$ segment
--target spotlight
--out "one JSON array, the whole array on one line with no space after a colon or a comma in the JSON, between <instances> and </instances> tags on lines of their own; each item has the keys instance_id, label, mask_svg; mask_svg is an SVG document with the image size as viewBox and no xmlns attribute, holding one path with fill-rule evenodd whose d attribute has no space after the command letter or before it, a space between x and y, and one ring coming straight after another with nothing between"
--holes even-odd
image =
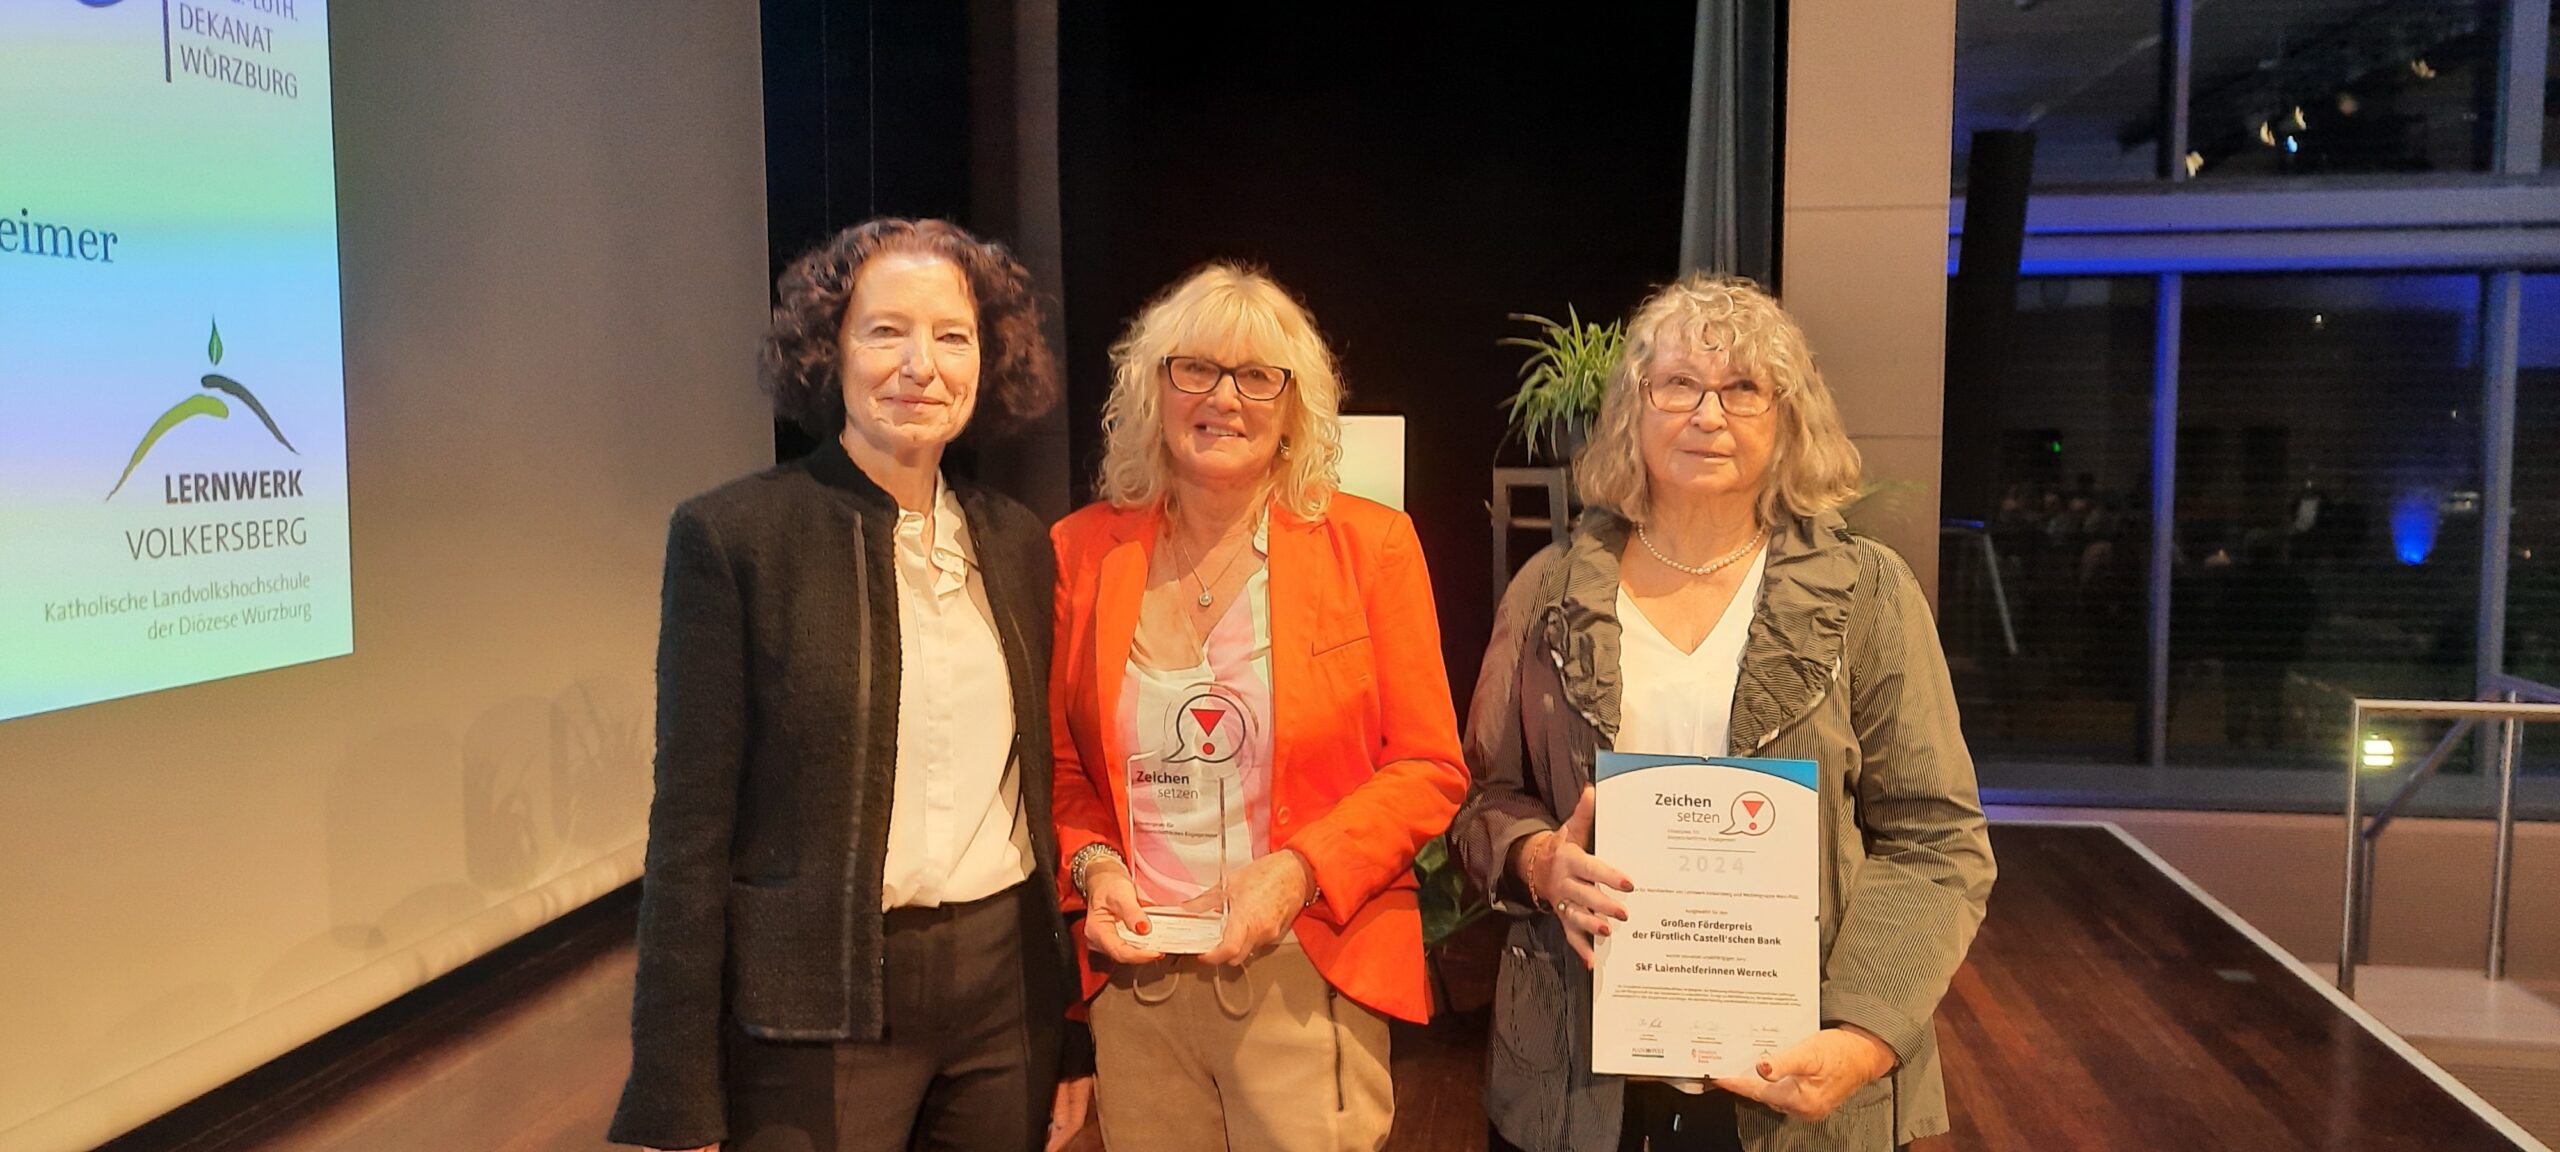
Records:
<instances>
[{"instance_id":1,"label":"spotlight","mask_svg":"<svg viewBox=\"0 0 2560 1152\"><path fill-rule=\"evenodd\" d=\"M2392 741L2376 736L2369 735L2362 742L2362 765L2368 769L2388 769L2394 765L2396 758L2396 750Z\"/></svg>"},{"instance_id":2,"label":"spotlight","mask_svg":"<svg viewBox=\"0 0 2560 1152\"><path fill-rule=\"evenodd\" d=\"M2262 143L2269 146L2276 146L2278 142L2272 127L2273 123L2271 120L2260 123L2257 134Z\"/></svg>"},{"instance_id":3,"label":"spotlight","mask_svg":"<svg viewBox=\"0 0 2560 1152\"><path fill-rule=\"evenodd\" d=\"M2185 155L2185 165L2187 174L2191 177L2199 174L2204 164L2204 159L2200 152L2191 151Z\"/></svg>"}]
</instances>

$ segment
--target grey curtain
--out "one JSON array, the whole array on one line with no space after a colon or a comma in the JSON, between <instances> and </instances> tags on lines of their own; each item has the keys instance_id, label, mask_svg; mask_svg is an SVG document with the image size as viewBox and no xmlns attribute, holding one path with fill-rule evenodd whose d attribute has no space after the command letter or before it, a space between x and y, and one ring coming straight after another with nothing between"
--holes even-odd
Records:
<instances>
[{"instance_id":1,"label":"grey curtain","mask_svg":"<svg viewBox=\"0 0 2560 1152\"><path fill-rule=\"evenodd\" d=\"M1699 0L1696 11L1685 199L1680 256L1681 272L1700 270L1746 275L1776 289L1781 168L1780 131L1783 98L1784 0Z\"/></svg>"}]
</instances>

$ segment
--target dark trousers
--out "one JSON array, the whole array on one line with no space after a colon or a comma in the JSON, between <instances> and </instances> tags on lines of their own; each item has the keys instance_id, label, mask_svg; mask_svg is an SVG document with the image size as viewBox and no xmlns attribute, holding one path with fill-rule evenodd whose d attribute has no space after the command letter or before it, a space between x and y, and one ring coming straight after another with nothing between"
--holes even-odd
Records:
<instances>
[{"instance_id":1,"label":"dark trousers","mask_svg":"<svg viewBox=\"0 0 2560 1152\"><path fill-rule=\"evenodd\" d=\"M1715 1089L1695 1096L1658 1083L1641 1082L1627 1085L1625 1113L1619 1147L1624 1152L1741 1152L1739 1140L1733 1095Z\"/></svg>"},{"instance_id":2,"label":"dark trousers","mask_svg":"<svg viewBox=\"0 0 2560 1152\"><path fill-rule=\"evenodd\" d=\"M1714 1089L1695 1097L1660 1083L1628 1083L1618 1152L1742 1152L1735 1115L1735 1097ZM1488 1126L1488 1152L1523 1152ZM1910 1145L1899 1146L1906 1152Z\"/></svg>"},{"instance_id":3,"label":"dark trousers","mask_svg":"<svg viewBox=\"0 0 2560 1152\"><path fill-rule=\"evenodd\" d=\"M1741 1152L1732 1095L1713 1089L1701 1095L1690 1095L1656 1082L1631 1082L1626 1087L1619 1152ZM1489 1128L1488 1152L1522 1152Z\"/></svg>"},{"instance_id":4,"label":"dark trousers","mask_svg":"<svg viewBox=\"0 0 2560 1152\"><path fill-rule=\"evenodd\" d=\"M887 914L884 973L885 1035L878 1042L808 1043L765 1041L731 1028L726 1072L730 1135L723 1152L969 1152L1041 1149L1045 1144L1064 1028L1065 990L1044 946L1040 897L1027 883L967 904L893 910Z\"/></svg>"}]
</instances>

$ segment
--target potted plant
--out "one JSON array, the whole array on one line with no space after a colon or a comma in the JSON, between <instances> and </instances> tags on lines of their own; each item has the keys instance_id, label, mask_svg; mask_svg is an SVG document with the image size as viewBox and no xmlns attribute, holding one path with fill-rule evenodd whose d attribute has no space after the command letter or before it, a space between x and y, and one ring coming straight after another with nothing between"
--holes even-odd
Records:
<instances>
[{"instance_id":1,"label":"potted plant","mask_svg":"<svg viewBox=\"0 0 2560 1152\"><path fill-rule=\"evenodd\" d=\"M1569 305L1567 321L1561 323L1533 314L1511 314L1511 319L1536 326L1538 335L1505 337L1497 343L1531 350L1519 369L1519 387L1503 402L1513 433L1521 437L1533 459L1559 466L1570 462L1596 418L1607 383L1623 344L1623 322L1585 323Z\"/></svg>"},{"instance_id":2,"label":"potted plant","mask_svg":"<svg viewBox=\"0 0 2560 1152\"><path fill-rule=\"evenodd\" d=\"M1443 962L1443 952L1454 936L1491 911L1489 903L1477 894L1454 856L1445 835L1428 840L1417 853L1413 867L1419 885L1418 898L1434 1015L1450 1006L1452 999Z\"/></svg>"},{"instance_id":3,"label":"potted plant","mask_svg":"<svg viewBox=\"0 0 2560 1152\"><path fill-rule=\"evenodd\" d=\"M1425 947L1433 951L1490 910L1489 905L1474 892L1443 836L1428 840L1416 854L1414 868L1419 884L1418 892Z\"/></svg>"}]
</instances>

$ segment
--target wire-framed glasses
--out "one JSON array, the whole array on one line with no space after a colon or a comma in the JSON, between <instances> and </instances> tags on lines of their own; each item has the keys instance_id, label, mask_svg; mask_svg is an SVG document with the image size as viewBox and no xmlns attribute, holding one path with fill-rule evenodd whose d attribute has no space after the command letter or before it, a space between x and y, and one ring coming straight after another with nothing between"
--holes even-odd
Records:
<instances>
[{"instance_id":1,"label":"wire-framed glasses","mask_svg":"<svg viewBox=\"0 0 2560 1152\"><path fill-rule=\"evenodd\" d=\"M1645 379L1642 384L1647 400L1657 410L1671 415L1696 412L1710 395L1714 396L1726 416L1747 417L1763 414L1769 410L1774 400L1774 390L1761 381L1738 377L1718 387L1710 387L1696 378L1684 375L1675 375L1659 379Z\"/></svg>"}]
</instances>

